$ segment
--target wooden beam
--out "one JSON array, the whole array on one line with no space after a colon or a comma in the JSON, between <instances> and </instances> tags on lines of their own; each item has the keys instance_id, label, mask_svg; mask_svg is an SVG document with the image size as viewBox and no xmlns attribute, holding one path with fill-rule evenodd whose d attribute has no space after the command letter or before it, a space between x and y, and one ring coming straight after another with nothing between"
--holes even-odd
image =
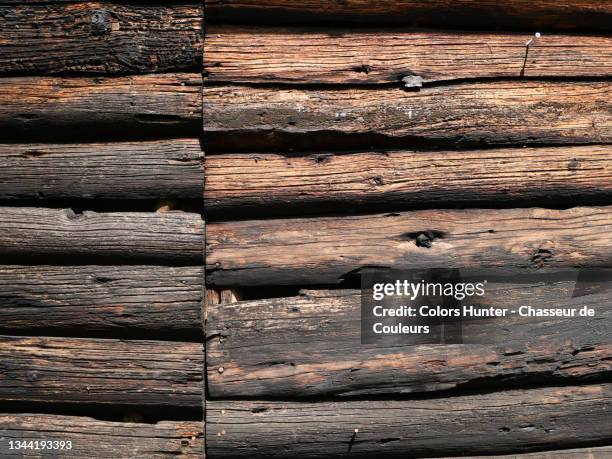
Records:
<instances>
[{"instance_id":1,"label":"wooden beam","mask_svg":"<svg viewBox=\"0 0 612 459\"><path fill-rule=\"evenodd\" d=\"M126 329L133 330L175 333L188 331L200 334L202 329L201 315L203 267L121 266L81 266L75 267L57 266L0 266L0 331L35 330L46 332L53 330L104 331L112 334Z\"/></svg>"},{"instance_id":2,"label":"wooden beam","mask_svg":"<svg viewBox=\"0 0 612 459\"><path fill-rule=\"evenodd\" d=\"M106 139L116 137L167 136L187 136L197 134L197 127L201 122L201 76L196 74L175 74L169 73L122 77L13 77L0 79L0 135L7 140L24 139L29 142L39 139L49 140Z\"/></svg>"},{"instance_id":3,"label":"wooden beam","mask_svg":"<svg viewBox=\"0 0 612 459\"><path fill-rule=\"evenodd\" d=\"M94 339L1 336L0 341L0 354L3 370L3 377L0 381L0 400L7 401L58 403L72 403L188 407L199 408L203 406L202 399L203 345L198 343L138 340L138 341Z\"/></svg>"},{"instance_id":4,"label":"wooden beam","mask_svg":"<svg viewBox=\"0 0 612 459\"><path fill-rule=\"evenodd\" d=\"M563 147L521 148L463 151L398 151L364 152L349 154L317 153L309 155L253 154L227 154L209 155L206 159L206 186L204 194L207 214L225 217L243 214L286 213L310 210L319 212L323 209L359 208L395 209L456 204L474 206L527 202L560 202L564 205L597 199L609 199L612 195L612 147L595 145L580 147Z\"/></svg>"},{"instance_id":5,"label":"wooden beam","mask_svg":"<svg viewBox=\"0 0 612 459\"><path fill-rule=\"evenodd\" d=\"M420 146L482 147L486 145L573 144L612 142L612 110L610 106L610 82L567 82L509 81L502 82L468 83L423 88L419 91L411 91L400 88L337 88L283 89L263 87L217 86L204 88L204 139L206 150L239 151L265 151L269 149L358 149L382 147L405 148Z\"/></svg>"},{"instance_id":6,"label":"wooden beam","mask_svg":"<svg viewBox=\"0 0 612 459\"><path fill-rule=\"evenodd\" d=\"M532 209L501 209L433 210L344 217L277 219L210 223L207 227L207 283L218 286L299 285L337 284L358 274L365 267L380 266L408 267L412 269L439 267L503 266L527 270L545 267L609 267L612 263L608 237L612 230L612 212L610 207L585 207L565 210ZM417 245L416 240L421 234L430 234L432 239L430 246Z\"/></svg>"},{"instance_id":7,"label":"wooden beam","mask_svg":"<svg viewBox=\"0 0 612 459\"><path fill-rule=\"evenodd\" d=\"M101 199L166 199L189 198L201 199L204 179L203 156L198 139L174 139L166 140L103 143L29 144L0 144L0 167L3 171L3 179L0 183L0 199L59 199L74 198Z\"/></svg>"},{"instance_id":8,"label":"wooden beam","mask_svg":"<svg viewBox=\"0 0 612 459\"><path fill-rule=\"evenodd\" d=\"M536 380L541 383L604 377L612 371L612 347L609 343L609 328L612 321L612 291L572 298L575 282L567 279L548 284L539 280L518 284L489 282L486 289L489 302L500 308L516 309L518 305L531 305L538 308L579 308L586 306L595 310L597 319L563 318L539 319L514 315L489 321L462 321L462 335L468 344L439 346L406 344L365 345L361 343L361 296L359 290L305 291L300 296L246 301L228 304L208 304L207 351L208 395L212 398L287 399L383 394L391 395L428 392L460 388L487 388Z\"/></svg>"},{"instance_id":9,"label":"wooden beam","mask_svg":"<svg viewBox=\"0 0 612 459\"><path fill-rule=\"evenodd\" d=\"M204 224L198 214L175 211L160 213L134 212L99 213L87 211L77 215L70 209L27 208L15 207L0 207L0 254L4 259L24 261L31 260L41 264L51 264L49 258L60 257L71 264L78 262L93 263L124 260L132 264L148 263L153 264L201 264L203 257Z\"/></svg>"},{"instance_id":10,"label":"wooden beam","mask_svg":"<svg viewBox=\"0 0 612 459\"><path fill-rule=\"evenodd\" d=\"M508 455L501 456L495 455L496 459L607 459L612 456L612 447L608 446L602 447L595 447L549 451L542 451L534 453L529 453L507 456ZM474 456L468 457L462 456L463 457L445 458L448 459L491 459L481 456L476 457Z\"/></svg>"},{"instance_id":11,"label":"wooden beam","mask_svg":"<svg viewBox=\"0 0 612 459\"><path fill-rule=\"evenodd\" d=\"M389 1L367 0L353 0L338 2L331 2L324 0L312 0L305 2L297 2L289 0L207 0L206 5L207 19L211 22L222 22L269 23L285 25L292 23L301 24L318 24L344 22L363 25L384 24L435 26L490 28L507 27L531 30L538 29L583 29L610 30L612 8L609 3L596 0L574 0L561 3L555 0L510 0L502 4L489 0L397 0Z\"/></svg>"},{"instance_id":12,"label":"wooden beam","mask_svg":"<svg viewBox=\"0 0 612 459\"><path fill-rule=\"evenodd\" d=\"M0 40L3 44L3 51L0 57L0 72L15 74L89 73L103 74L124 73L140 73L199 70L202 62L203 20L203 3L154 5L130 4L113 1L102 2L85 1L68 3L27 3L17 6L3 5L0 1Z\"/></svg>"},{"instance_id":13,"label":"wooden beam","mask_svg":"<svg viewBox=\"0 0 612 459\"><path fill-rule=\"evenodd\" d=\"M209 82L254 83L323 84L363 84L400 83L404 76L419 76L424 84L436 82L467 79L537 77L609 77L612 73L612 38L599 36L546 34L535 41L527 51L526 43L533 37L533 33L414 31L403 29L310 28L254 27L211 25L208 29L205 45L204 71Z\"/></svg>"},{"instance_id":14,"label":"wooden beam","mask_svg":"<svg viewBox=\"0 0 612 459\"><path fill-rule=\"evenodd\" d=\"M0 428L2 435L0 442L4 458L22 457L29 452L22 450L10 450L10 441L56 441L71 442L70 449L52 450L56 457L98 457L102 454L108 457L145 457L153 459L168 459L172 458L191 459L202 459L204 450L203 423L194 421L163 421L152 424L129 422L113 422L84 417L65 416L41 414L0 414Z\"/></svg>"},{"instance_id":15,"label":"wooden beam","mask_svg":"<svg viewBox=\"0 0 612 459\"><path fill-rule=\"evenodd\" d=\"M356 457L436 457L460 453L464 455L520 453L553 448L558 449L601 444L610 440L610 416L612 412L612 384L518 390L436 399L408 400L372 400L320 402L254 401L208 401L206 409L207 454L210 458L227 457L263 458L271 457L315 459L345 457L349 452Z\"/></svg>"}]
</instances>

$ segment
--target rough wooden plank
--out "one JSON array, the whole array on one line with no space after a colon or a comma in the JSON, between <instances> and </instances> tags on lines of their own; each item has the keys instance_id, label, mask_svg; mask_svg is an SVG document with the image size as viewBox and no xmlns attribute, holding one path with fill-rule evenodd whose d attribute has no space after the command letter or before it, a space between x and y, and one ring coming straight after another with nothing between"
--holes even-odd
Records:
<instances>
[{"instance_id":1,"label":"rough wooden plank","mask_svg":"<svg viewBox=\"0 0 612 459\"><path fill-rule=\"evenodd\" d=\"M402 148L418 145L449 145L455 147L494 145L609 143L612 139L611 83L607 82L566 82L510 81L504 82L469 83L423 88L419 91L409 91L399 87L312 89L284 89L261 87L227 86L204 87L204 142L208 150L237 150L264 151L268 148L321 149L337 148L360 149L384 146Z\"/></svg>"},{"instance_id":2,"label":"rough wooden plank","mask_svg":"<svg viewBox=\"0 0 612 459\"><path fill-rule=\"evenodd\" d=\"M204 179L203 154L198 139L175 139L153 141L73 144L0 144L0 167L3 171L3 179L0 183L0 199L30 199L35 198L58 199L72 198L105 199L160 199L193 198L201 199Z\"/></svg>"},{"instance_id":3,"label":"rough wooden plank","mask_svg":"<svg viewBox=\"0 0 612 459\"><path fill-rule=\"evenodd\" d=\"M403 29L299 28L218 26L212 25L207 32L204 68L208 81L217 82L324 84L365 84L400 83L404 76L419 76L424 83L475 78L525 77L609 77L612 73L612 38L599 36L546 34L534 41L527 52L526 43L533 37L533 33L498 33L411 31Z\"/></svg>"},{"instance_id":4,"label":"rough wooden plank","mask_svg":"<svg viewBox=\"0 0 612 459\"><path fill-rule=\"evenodd\" d=\"M101 261L122 260L134 264L146 263L155 264L202 264L203 254L204 223L198 214L175 211L160 213L134 212L99 213L88 211L78 214L69 209L25 208L16 207L0 207L0 255L6 259L17 259L21 263L25 260L36 260L38 264L51 264L48 257L61 257L70 264L84 261L90 265Z\"/></svg>"},{"instance_id":5,"label":"rough wooden plank","mask_svg":"<svg viewBox=\"0 0 612 459\"><path fill-rule=\"evenodd\" d=\"M11 401L112 404L123 405L189 407L202 408L203 344L160 341L30 337L18 337L2 336L0 340L0 361L3 377L0 381L0 400Z\"/></svg>"},{"instance_id":6,"label":"rough wooden plank","mask_svg":"<svg viewBox=\"0 0 612 459\"><path fill-rule=\"evenodd\" d=\"M355 275L366 266L401 266L413 269L439 267L501 266L528 270L543 267L612 266L609 235L612 231L612 207L584 207L565 210L532 209L501 209L432 210L398 213L341 217L277 219L210 223L207 227L207 284L223 286L335 284ZM427 233L433 238L429 248L416 243L416 237Z\"/></svg>"},{"instance_id":7,"label":"rough wooden plank","mask_svg":"<svg viewBox=\"0 0 612 459\"><path fill-rule=\"evenodd\" d=\"M525 304L540 308L579 308L586 306L595 310L597 319L587 318L527 318L514 315L489 321L462 321L462 335L471 343L488 343L463 345L367 345L361 343L361 296L359 290L307 291L300 296L208 305L207 336L207 353L208 395L212 398L285 399L290 398L417 393L462 388L488 388L503 384L518 384L537 380L539 384L607 376L612 370L612 345L609 340L609 328L612 323L612 291L573 298L574 280L561 280L553 284L536 281L522 284L494 283L489 280L486 291L496 307L512 309Z\"/></svg>"},{"instance_id":8,"label":"rough wooden plank","mask_svg":"<svg viewBox=\"0 0 612 459\"><path fill-rule=\"evenodd\" d=\"M58 440L71 442L71 449L54 450L52 456L56 458L72 457L83 458L98 458L102 455L106 457L124 458L131 457L144 457L155 459L181 458L186 459L199 459L203 457L204 443L202 422L190 421L163 421L152 424L102 421L93 418L39 414L12 414L0 414L0 447L5 458L40 457L51 455L49 451L21 450L9 450L9 441L37 440L42 441Z\"/></svg>"},{"instance_id":9,"label":"rough wooden plank","mask_svg":"<svg viewBox=\"0 0 612 459\"><path fill-rule=\"evenodd\" d=\"M198 332L202 329L200 308L202 300L203 267L119 266L81 266L77 267L31 266L0 266L0 331L37 330L44 332L51 330L66 329L85 331L104 331L111 333L126 329L174 333L187 331Z\"/></svg>"},{"instance_id":10,"label":"rough wooden plank","mask_svg":"<svg viewBox=\"0 0 612 459\"><path fill-rule=\"evenodd\" d=\"M111 138L115 136L136 137L143 136L182 135L187 136L197 133L201 117L201 76L196 74L153 74L124 77L13 77L0 79L0 133L3 139L24 139L29 142L37 138L48 140L67 138L71 141L81 138Z\"/></svg>"},{"instance_id":11,"label":"rough wooden plank","mask_svg":"<svg viewBox=\"0 0 612 459\"><path fill-rule=\"evenodd\" d=\"M612 457L612 447L608 446L596 447L573 449L566 450L544 451L533 453L528 453L524 454L507 456L496 456L496 459L607 459ZM488 459L482 456L475 457L475 456L468 457L462 456L461 459ZM445 458L448 459L459 459L459 457L455 457L453 458Z\"/></svg>"},{"instance_id":12,"label":"rough wooden plank","mask_svg":"<svg viewBox=\"0 0 612 459\"><path fill-rule=\"evenodd\" d=\"M203 4L195 2L191 4L160 4L156 5L132 4L113 1L87 1L74 3L23 4L18 6L0 5L0 38L3 48L0 58L0 72L16 74L87 73L109 74L114 73L140 73L199 70L202 62L203 20Z\"/></svg>"},{"instance_id":13,"label":"rough wooden plank","mask_svg":"<svg viewBox=\"0 0 612 459\"><path fill-rule=\"evenodd\" d=\"M458 204L474 206L515 202L551 201L561 202L565 205L591 199L609 199L612 195L612 147L608 146L503 149L464 151L417 152L403 151L363 152L348 154L319 153L310 155L250 154L228 154L210 155L206 160L205 206L209 215L232 216L242 213L284 213L292 211L351 208L401 208Z\"/></svg>"},{"instance_id":14,"label":"rough wooden plank","mask_svg":"<svg viewBox=\"0 0 612 459\"><path fill-rule=\"evenodd\" d=\"M609 2L597 0L574 0L561 3L555 0L512 0L502 3L491 0L396 0L390 1L368 0L354 0L331 2L324 0L310 0L302 3L289 0L206 0L207 19L212 22L238 21L250 24L254 22L282 24L296 23L319 24L340 21L365 25L378 24L391 24L433 26L443 25L458 28L470 27L485 28L508 27L526 29L587 29L610 30L612 21L612 7Z\"/></svg>"},{"instance_id":15,"label":"rough wooden plank","mask_svg":"<svg viewBox=\"0 0 612 459\"><path fill-rule=\"evenodd\" d=\"M207 454L210 458L225 457L247 457L326 458L345 457L349 453L356 457L432 457L452 455L519 453L549 448L559 449L600 444L611 441L610 418L612 411L612 384L588 386L519 390L437 399L411 400L375 400L332 402L235 401L208 401L206 409Z\"/></svg>"}]
</instances>

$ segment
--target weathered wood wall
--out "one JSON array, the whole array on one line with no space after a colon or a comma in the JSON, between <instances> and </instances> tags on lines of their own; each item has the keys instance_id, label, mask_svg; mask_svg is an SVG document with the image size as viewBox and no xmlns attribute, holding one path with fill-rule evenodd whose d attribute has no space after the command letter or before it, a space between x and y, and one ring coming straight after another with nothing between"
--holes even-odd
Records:
<instances>
[{"instance_id":1,"label":"weathered wood wall","mask_svg":"<svg viewBox=\"0 0 612 459\"><path fill-rule=\"evenodd\" d=\"M291 2L285 1L211 0L207 1L208 34L204 44L203 144L207 151L204 200L207 217L206 264L207 406L207 453L209 457L437 457L537 453L534 457L607 457L612 442L609 399L612 349L608 340L612 302L609 292L572 298L574 281L495 286L499 306L532 302L540 306L588 306L597 309L598 321L507 319L484 324L466 324L463 331L497 344L427 346L360 344L360 295L354 288L364 268L406 267L410 268L503 266L527 274L548 268L612 267L612 205L610 76L612 70L611 5L605 2L508 1L502 4L485 0L376 2L367 0Z\"/></svg>"},{"instance_id":2,"label":"weathered wood wall","mask_svg":"<svg viewBox=\"0 0 612 459\"><path fill-rule=\"evenodd\" d=\"M611 292L572 298L573 282L498 287L503 301L511 305L528 297L542 305L562 303L596 308L600 320L593 323L552 320L534 323L514 317L473 331L501 338L500 345L370 347L359 343L359 293L338 287L353 286L365 267L506 266L528 274L549 267L610 267L612 258L612 205L610 76L612 72L611 5L603 1L483 0L292 2L285 0L172 0L150 4L136 0L0 0L0 333L0 403L0 448L10 440L61 435L75 448L52 453L59 457L263 457L433 457L547 452L536 458L606 456L612 443L610 388L612 349L609 342ZM15 457L39 457L38 452L20 451Z\"/></svg>"},{"instance_id":3,"label":"weathered wood wall","mask_svg":"<svg viewBox=\"0 0 612 459\"><path fill-rule=\"evenodd\" d=\"M611 384L505 391L488 394L458 396L448 399L418 400L367 400L332 402L247 401L209 401L207 407L207 450L210 457L234 457L263 458L281 454L285 457L323 458L352 456L359 457L403 457L409 451L413 457L439 457L460 451L464 454L490 454L527 451L534 448L561 448L610 440L609 416L612 409Z\"/></svg>"},{"instance_id":4,"label":"weathered wood wall","mask_svg":"<svg viewBox=\"0 0 612 459\"><path fill-rule=\"evenodd\" d=\"M34 438L60 438L64 441L70 441L72 448L61 452L61 457L91 458L99 457L102 451L110 457L144 457L154 459L180 458L185 459L201 459L204 439L201 422L185 421L163 421L153 424L133 422L112 422L83 417L36 414L10 414L0 415L0 426L2 437L0 445L6 453L3 457L37 457L38 453L32 454L28 452L8 450L8 442L12 440L22 440Z\"/></svg>"},{"instance_id":5,"label":"weathered wood wall","mask_svg":"<svg viewBox=\"0 0 612 459\"><path fill-rule=\"evenodd\" d=\"M224 154L212 155L207 159L205 204L208 215L226 219L237 214L254 216L259 212L282 214L344 209L348 207L370 210L434 207L442 202L447 206L469 206L474 207L541 203L542 205L561 200L570 203L606 201L612 192L612 173L610 161L610 147L605 144L566 147L518 148L462 151L367 151L345 154L332 151L302 155L285 155L276 153Z\"/></svg>"},{"instance_id":6,"label":"weathered wood wall","mask_svg":"<svg viewBox=\"0 0 612 459\"><path fill-rule=\"evenodd\" d=\"M9 77L0 79L0 133L3 139L15 141L43 140L48 141L74 141L80 139L94 141L121 138L196 136L201 117L201 77L196 74L167 73L128 76L72 77Z\"/></svg>"},{"instance_id":7,"label":"weathered wood wall","mask_svg":"<svg viewBox=\"0 0 612 459\"><path fill-rule=\"evenodd\" d=\"M208 30L204 68L208 82L260 83L375 85L385 83L400 83L404 76L419 76L423 84L466 79L536 77L541 78L609 77L612 40L608 37L595 36L588 34L547 34L527 51L525 32L491 32L415 31L408 28L382 28L326 27L300 28L211 25Z\"/></svg>"},{"instance_id":8,"label":"weathered wood wall","mask_svg":"<svg viewBox=\"0 0 612 459\"><path fill-rule=\"evenodd\" d=\"M37 401L49 403L85 402L105 404L170 406L202 408L202 344L161 341L131 341L108 339L29 337L14 337L2 336L0 340L0 352L3 366L7 374L0 384L0 397L7 401Z\"/></svg>"},{"instance_id":9,"label":"weathered wood wall","mask_svg":"<svg viewBox=\"0 0 612 459\"><path fill-rule=\"evenodd\" d=\"M3 171L3 179L0 185L1 199L69 199L76 196L91 199L201 199L203 189L202 152L198 139L172 139L118 142L52 144L48 143L22 143L0 144L0 166Z\"/></svg>"},{"instance_id":10,"label":"weathered wood wall","mask_svg":"<svg viewBox=\"0 0 612 459\"><path fill-rule=\"evenodd\" d=\"M203 152L200 143L202 116L202 58L204 34L203 2L178 0L164 2L68 0L64 1L0 0L0 234L0 323L0 406L0 456L7 457L203 458L204 345L202 324L204 223L202 218ZM54 451L9 450L9 440L72 440L72 448Z\"/></svg>"},{"instance_id":11,"label":"weathered wood wall","mask_svg":"<svg viewBox=\"0 0 612 459\"><path fill-rule=\"evenodd\" d=\"M210 150L283 149L361 148L364 144L371 148L395 146L443 146L460 148L504 145L577 144L610 143L612 139L611 83L514 81L510 82L482 82L426 87L418 91L407 91L398 84L396 88L382 88L285 89L229 85L204 88L204 131Z\"/></svg>"},{"instance_id":12,"label":"weathered wood wall","mask_svg":"<svg viewBox=\"0 0 612 459\"><path fill-rule=\"evenodd\" d=\"M496 299L496 306L512 308L519 304L536 304L539 308L581 307L588 306L596 311L598 320L553 318L538 320L513 316L490 321L462 322L462 332L471 342L494 343L485 345L423 346L361 345L361 298L358 290L308 290L298 296L246 301L229 304L212 304L208 305L207 355L208 393L213 398L247 397L254 398L303 398L383 394L394 395L464 388L490 389L502 383L516 385L538 379L542 382L564 383L605 378L612 372L612 347L607 341L612 312L612 292L572 297L575 282L568 280L545 285L540 281L529 284L488 284L487 291Z\"/></svg>"},{"instance_id":13,"label":"weathered wood wall","mask_svg":"<svg viewBox=\"0 0 612 459\"><path fill-rule=\"evenodd\" d=\"M171 2L150 5L137 2L105 1L72 1L62 2L44 1L30 2L26 0L15 2L0 1L1 13L0 34L7 39L3 43L4 51L0 57L0 73L31 73L36 74L65 73L91 73L102 74L168 72L200 70L202 61L203 24L202 7L198 2L183 3Z\"/></svg>"},{"instance_id":14,"label":"weathered wood wall","mask_svg":"<svg viewBox=\"0 0 612 459\"><path fill-rule=\"evenodd\" d=\"M565 210L532 208L501 209L425 210L408 212L352 216L234 221L210 223L207 228L207 283L220 286L297 285L337 284L357 275L365 267L403 267L407 268L503 266L527 271L544 267L605 267L611 265L610 235L612 230L612 207L577 207ZM428 238L428 244L420 244L417 240L422 234Z\"/></svg>"},{"instance_id":15,"label":"weathered wood wall","mask_svg":"<svg viewBox=\"0 0 612 459\"><path fill-rule=\"evenodd\" d=\"M159 334L188 333L198 336L202 331L201 310L203 298L202 291L203 267L131 266L28 266L10 265L0 267L0 297L3 301L0 311L0 328L3 332L18 331L22 333L67 330L78 330L82 333L100 332L112 335L127 330Z\"/></svg>"}]
</instances>

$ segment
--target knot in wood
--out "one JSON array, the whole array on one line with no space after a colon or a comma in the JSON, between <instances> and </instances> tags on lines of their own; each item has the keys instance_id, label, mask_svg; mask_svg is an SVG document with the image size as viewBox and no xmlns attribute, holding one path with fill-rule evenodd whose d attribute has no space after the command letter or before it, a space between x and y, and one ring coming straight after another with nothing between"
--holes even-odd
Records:
<instances>
[{"instance_id":1,"label":"knot in wood","mask_svg":"<svg viewBox=\"0 0 612 459\"><path fill-rule=\"evenodd\" d=\"M112 29L111 19L112 20L110 12L104 9L100 9L93 12L91 19L91 31L92 35L97 36L109 34Z\"/></svg>"},{"instance_id":2,"label":"knot in wood","mask_svg":"<svg viewBox=\"0 0 612 459\"><path fill-rule=\"evenodd\" d=\"M416 238L416 245L419 247L431 248L433 238L428 234L424 233L420 233Z\"/></svg>"}]
</instances>

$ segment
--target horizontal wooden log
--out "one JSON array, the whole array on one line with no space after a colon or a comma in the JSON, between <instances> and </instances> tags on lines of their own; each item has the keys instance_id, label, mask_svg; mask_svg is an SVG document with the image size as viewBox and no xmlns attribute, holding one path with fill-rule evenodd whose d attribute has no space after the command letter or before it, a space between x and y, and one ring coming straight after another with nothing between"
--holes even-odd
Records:
<instances>
[{"instance_id":1,"label":"horizontal wooden log","mask_svg":"<svg viewBox=\"0 0 612 459\"><path fill-rule=\"evenodd\" d=\"M609 3L596 0L576 0L560 3L554 0L511 0L502 4L489 0L435 0L431 1L409 0L380 1L374 0L351 0L340 2L331 2L324 0L312 0L305 2L297 2L289 0L207 0L206 5L207 19L212 22L222 22L233 21L253 24L253 21L286 25L290 23L303 24L319 24L333 22L359 23L363 25L380 24L398 24L405 25L467 27L487 28L508 27L526 29L574 29L578 28L604 30L610 30L612 8Z\"/></svg>"},{"instance_id":2,"label":"horizontal wooden log","mask_svg":"<svg viewBox=\"0 0 612 459\"><path fill-rule=\"evenodd\" d=\"M262 87L218 86L204 88L204 139L207 150L237 150L264 151L268 148L321 149L337 148L354 149L382 146L399 147L443 145L456 147L493 145L562 144L607 143L612 140L611 84L607 82L564 82L511 81L503 82L469 83L423 88L419 91L408 91L400 87L386 88L283 89Z\"/></svg>"},{"instance_id":3,"label":"horizontal wooden log","mask_svg":"<svg viewBox=\"0 0 612 459\"><path fill-rule=\"evenodd\" d=\"M612 456L612 447L608 446L596 447L549 451L544 451L533 453L528 453L517 455L505 456L496 456L496 459L607 459ZM461 459L488 459L482 456L477 457L473 456L469 457L461 456ZM447 458L445 459L459 459L459 457Z\"/></svg>"},{"instance_id":4,"label":"horizontal wooden log","mask_svg":"<svg viewBox=\"0 0 612 459\"><path fill-rule=\"evenodd\" d=\"M608 37L548 34L536 39L527 51L526 43L533 37L533 33L496 33L412 31L403 29L301 28L218 26L212 25L207 32L204 67L208 81L219 82L321 84L363 84L400 83L404 76L418 76L425 83L475 78L532 77L609 77L612 73L612 39Z\"/></svg>"},{"instance_id":5,"label":"horizontal wooden log","mask_svg":"<svg viewBox=\"0 0 612 459\"><path fill-rule=\"evenodd\" d=\"M3 179L0 183L0 199L34 199L38 198L55 199L75 198L102 199L161 199L192 198L201 199L204 179L203 156L198 139L175 139L156 141L73 144L0 144L0 167L3 171Z\"/></svg>"},{"instance_id":6,"label":"horizontal wooden log","mask_svg":"<svg viewBox=\"0 0 612 459\"><path fill-rule=\"evenodd\" d=\"M77 267L31 266L0 266L0 331L35 330L46 332L50 330L69 329L81 332L104 331L111 333L127 329L175 333L184 331L201 332L201 316L203 267L119 266L81 266Z\"/></svg>"},{"instance_id":7,"label":"horizontal wooden log","mask_svg":"<svg viewBox=\"0 0 612 459\"><path fill-rule=\"evenodd\" d=\"M0 133L3 139L24 139L30 142L38 138L49 140L102 138L106 140L115 136L129 137L175 135L189 136L197 133L201 118L201 76L196 74L153 74L127 77L13 77L0 79Z\"/></svg>"},{"instance_id":8,"label":"horizontal wooden log","mask_svg":"<svg viewBox=\"0 0 612 459\"><path fill-rule=\"evenodd\" d=\"M608 146L532 148L466 151L415 152L407 151L363 152L348 154L319 153L310 155L250 154L228 154L210 155L206 160L205 206L208 214L235 216L240 213L279 213L309 209L313 210L370 207L380 209L385 206L392 208L448 205L453 203L473 206L514 202L553 201L565 204L594 199L609 199L612 195L612 149Z\"/></svg>"},{"instance_id":9,"label":"horizontal wooden log","mask_svg":"<svg viewBox=\"0 0 612 459\"><path fill-rule=\"evenodd\" d=\"M0 73L40 74L61 73L139 73L199 70L202 61L203 21L203 3L154 5L132 4L113 1L108 2L87 1L72 3L26 3L18 6L0 5L0 40L3 45L3 51L0 55Z\"/></svg>"},{"instance_id":10,"label":"horizontal wooden log","mask_svg":"<svg viewBox=\"0 0 612 459\"><path fill-rule=\"evenodd\" d=\"M131 264L149 263L154 264L202 264L204 225L199 214L176 211L159 213L133 212L99 213L88 211L78 214L69 209L25 208L16 207L0 207L0 254L4 259L35 260L39 264L50 264L48 257L61 257L70 263L81 262L91 263L126 260Z\"/></svg>"},{"instance_id":11,"label":"horizontal wooden log","mask_svg":"<svg viewBox=\"0 0 612 459\"><path fill-rule=\"evenodd\" d=\"M356 275L365 267L404 267L413 269L439 267L501 266L527 270L544 267L608 267L612 265L609 235L612 231L612 207L585 207L566 210L532 209L502 209L434 210L346 217L277 219L210 223L207 227L207 284L222 286L337 284ZM416 242L419 235L433 238L429 248Z\"/></svg>"},{"instance_id":12,"label":"horizontal wooden log","mask_svg":"<svg viewBox=\"0 0 612 459\"><path fill-rule=\"evenodd\" d=\"M202 408L203 344L162 341L93 339L0 336L0 366L3 376L0 380L0 400L7 401L108 404L123 405L188 407Z\"/></svg>"},{"instance_id":13,"label":"horizontal wooden log","mask_svg":"<svg viewBox=\"0 0 612 459\"><path fill-rule=\"evenodd\" d=\"M612 346L609 339L609 330L612 323L612 291L572 298L575 282L571 279L546 284L539 280L518 284L494 282L488 279L486 304L492 303L499 308L516 309L520 304L541 308L579 308L586 306L596 311L596 318L536 318L513 315L488 321L462 320L462 335L465 342L477 344L439 346L389 343L380 346L361 344L361 297L360 290L307 291L296 297L243 301L231 304L208 304L207 354L208 394L212 398L286 399L290 398L417 393L462 388L488 388L503 384L515 384L538 380L539 384L607 376L612 370Z\"/></svg>"},{"instance_id":14,"label":"horizontal wooden log","mask_svg":"<svg viewBox=\"0 0 612 459\"><path fill-rule=\"evenodd\" d=\"M209 458L242 457L330 458L351 456L358 457L435 457L453 455L518 453L550 448L558 449L600 444L611 441L610 416L612 412L612 384L586 386L520 390L448 398L416 400L375 400L331 402L235 401L208 401L206 409L207 454Z\"/></svg>"},{"instance_id":15,"label":"horizontal wooden log","mask_svg":"<svg viewBox=\"0 0 612 459\"><path fill-rule=\"evenodd\" d=\"M135 457L145 457L153 459L179 458L184 459L201 459L204 455L203 422L187 421L162 421L154 424L114 422L98 420L93 418L39 414L12 414L0 414L0 445L4 458L43 457L52 451L53 457L60 458L68 457L91 458L103 456L120 458ZM34 450L11 450L9 441L71 441L70 449L38 451Z\"/></svg>"}]
</instances>

